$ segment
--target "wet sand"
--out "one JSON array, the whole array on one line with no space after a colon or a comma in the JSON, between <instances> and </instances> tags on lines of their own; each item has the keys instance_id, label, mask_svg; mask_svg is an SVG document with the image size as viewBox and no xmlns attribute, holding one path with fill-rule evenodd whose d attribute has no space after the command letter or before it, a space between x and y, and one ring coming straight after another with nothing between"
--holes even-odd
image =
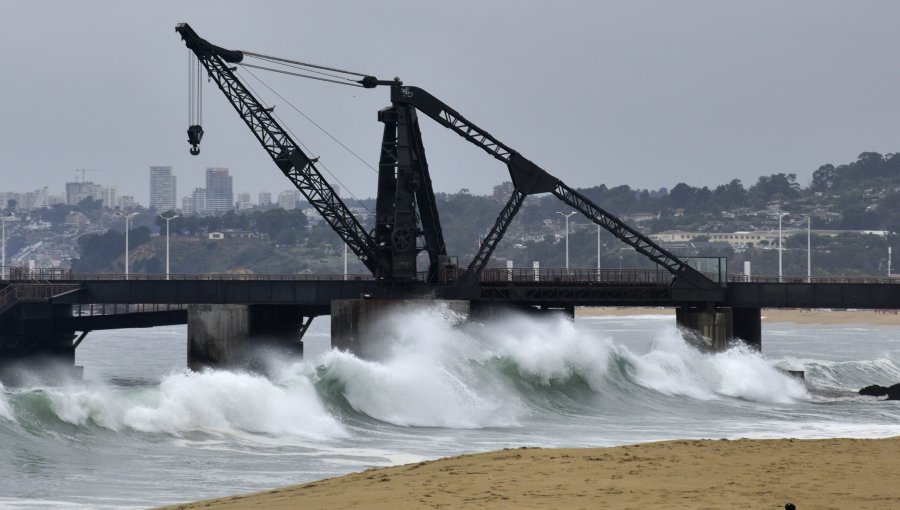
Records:
<instances>
[{"instance_id":1,"label":"wet sand","mask_svg":"<svg viewBox=\"0 0 900 510\"><path fill-rule=\"evenodd\" d=\"M297 508L340 509L490 508L495 509L544 508L578 508L783 509L786 502L793 502L798 509L881 509L900 508L900 485L894 481L900 466L900 437L887 439L763 440L732 440L672 441L608 448L562 449L513 449L360 472L332 479L253 494L172 506L165 509L260 510L284 510Z\"/></svg>"},{"instance_id":2,"label":"wet sand","mask_svg":"<svg viewBox=\"0 0 900 510\"><path fill-rule=\"evenodd\" d=\"M893 325L900 326L900 314L895 311L853 310L835 310L817 309L813 310L799 309L762 309L763 322L776 323L817 324L856 324L879 325ZM593 308L583 307L576 309L576 317L630 316L639 315L671 315L674 321L675 310L668 308L628 307L615 307Z\"/></svg>"}]
</instances>

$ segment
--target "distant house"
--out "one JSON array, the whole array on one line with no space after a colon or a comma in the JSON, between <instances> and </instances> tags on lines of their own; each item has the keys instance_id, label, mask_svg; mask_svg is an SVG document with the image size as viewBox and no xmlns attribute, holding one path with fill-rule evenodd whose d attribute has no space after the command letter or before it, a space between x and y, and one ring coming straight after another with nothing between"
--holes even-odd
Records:
<instances>
[{"instance_id":1,"label":"distant house","mask_svg":"<svg viewBox=\"0 0 900 510\"><path fill-rule=\"evenodd\" d=\"M779 239L779 234L778 230L758 231L716 232L688 232L677 230L671 230L649 235L650 239L669 245L681 243L696 243L697 238L705 238L707 243L726 243L736 249L744 248L751 245L777 246ZM887 231L873 230L812 230L811 233L818 236L831 237L836 237L841 234L851 233L883 237L887 236ZM794 235L805 234L807 230L791 228L782 230L782 238L786 239Z\"/></svg>"},{"instance_id":2,"label":"distant house","mask_svg":"<svg viewBox=\"0 0 900 510\"><path fill-rule=\"evenodd\" d=\"M230 239L254 239L260 236L254 232L250 231L238 230L227 229L222 232L225 238Z\"/></svg>"},{"instance_id":3,"label":"distant house","mask_svg":"<svg viewBox=\"0 0 900 510\"><path fill-rule=\"evenodd\" d=\"M260 235L254 232L248 231L227 229L222 231L210 232L208 235L208 239L214 240L231 239L255 239L260 238Z\"/></svg>"}]
</instances>

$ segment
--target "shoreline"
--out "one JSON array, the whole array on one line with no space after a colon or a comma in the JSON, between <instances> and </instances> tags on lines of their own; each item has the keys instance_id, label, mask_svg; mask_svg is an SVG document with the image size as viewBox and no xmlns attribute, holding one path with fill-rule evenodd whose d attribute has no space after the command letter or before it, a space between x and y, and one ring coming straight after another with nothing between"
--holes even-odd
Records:
<instances>
[{"instance_id":1,"label":"shoreline","mask_svg":"<svg viewBox=\"0 0 900 510\"><path fill-rule=\"evenodd\" d=\"M823 325L834 324L850 324L900 326L900 313L895 310L882 311L870 310L788 309L763 309L761 313L763 323L815 324ZM576 318L603 317L623 317L648 315L671 316L674 321L675 310L670 308L638 307L578 307L575 314Z\"/></svg>"},{"instance_id":2,"label":"shoreline","mask_svg":"<svg viewBox=\"0 0 900 510\"><path fill-rule=\"evenodd\" d=\"M683 509L782 508L790 501L800 510L819 508L892 508L900 498L900 484L890 483L890 474L900 469L900 437L877 439L793 439L679 440L603 448L546 449L540 448L521 448L466 455L386 468L371 469L334 478L255 493L160 507L156 510L240 510L244 509L281 510L296 508L340 509L347 508L403 509L424 508L678 508Z\"/></svg>"}]
</instances>

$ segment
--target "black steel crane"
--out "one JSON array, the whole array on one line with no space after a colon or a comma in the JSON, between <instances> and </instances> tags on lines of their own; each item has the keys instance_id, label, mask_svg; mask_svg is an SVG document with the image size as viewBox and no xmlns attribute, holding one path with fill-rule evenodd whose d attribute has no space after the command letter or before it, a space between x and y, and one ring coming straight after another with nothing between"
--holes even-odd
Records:
<instances>
[{"instance_id":1,"label":"black steel crane","mask_svg":"<svg viewBox=\"0 0 900 510\"><path fill-rule=\"evenodd\" d=\"M399 79L380 80L373 76L252 53L222 49L202 39L186 24L178 24L176 30L279 167L377 278L392 282L416 281L416 257L422 249L429 255L428 283L446 282L442 270L449 265L416 112L421 112L506 164L514 186L514 191L466 271L452 282L462 296L474 286L527 195L550 193L671 273L674 286L701 289L718 288L715 282L517 152L423 89L404 85ZM237 64L367 88L389 86L391 91L391 106L379 111L379 120L385 124L381 147L375 230L370 234L365 231L315 167L315 161L307 156L275 120L270 109L265 108L240 81L228 64ZM279 70L241 62L247 54L269 62L285 64L305 72ZM195 150L200 138L192 135L189 140ZM202 136L202 128L192 125L191 129Z\"/></svg>"}]
</instances>

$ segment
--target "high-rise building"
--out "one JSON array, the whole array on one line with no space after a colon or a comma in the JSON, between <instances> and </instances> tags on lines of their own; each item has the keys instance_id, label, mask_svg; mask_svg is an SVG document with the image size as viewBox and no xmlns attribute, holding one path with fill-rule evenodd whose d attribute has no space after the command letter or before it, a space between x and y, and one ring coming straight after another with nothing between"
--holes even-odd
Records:
<instances>
[{"instance_id":1,"label":"high-rise building","mask_svg":"<svg viewBox=\"0 0 900 510\"><path fill-rule=\"evenodd\" d=\"M258 206L262 209L268 209L272 207L272 196L270 192L260 192L258 195Z\"/></svg>"},{"instance_id":2,"label":"high-rise building","mask_svg":"<svg viewBox=\"0 0 900 510\"><path fill-rule=\"evenodd\" d=\"M172 173L172 166L152 166L150 169L150 201L149 206L161 212L172 210L176 209L176 178Z\"/></svg>"},{"instance_id":3,"label":"high-rise building","mask_svg":"<svg viewBox=\"0 0 900 510\"><path fill-rule=\"evenodd\" d=\"M303 196L298 190L286 190L279 193L277 204L279 208L290 210L297 208L298 204L302 204Z\"/></svg>"},{"instance_id":4,"label":"high-rise building","mask_svg":"<svg viewBox=\"0 0 900 510\"><path fill-rule=\"evenodd\" d=\"M247 210L252 208L252 205L249 193L238 193L237 198L237 210Z\"/></svg>"},{"instance_id":5,"label":"high-rise building","mask_svg":"<svg viewBox=\"0 0 900 510\"><path fill-rule=\"evenodd\" d=\"M43 188L36 190L32 193L32 199L30 204L30 208L39 208L48 207L50 204L50 198L48 192L48 187L44 186Z\"/></svg>"},{"instance_id":6,"label":"high-rise building","mask_svg":"<svg viewBox=\"0 0 900 510\"><path fill-rule=\"evenodd\" d=\"M102 200L102 186L95 184L90 181L80 181L76 182L66 182L66 205L77 205L83 200L90 197L95 200Z\"/></svg>"},{"instance_id":7,"label":"high-rise building","mask_svg":"<svg viewBox=\"0 0 900 510\"><path fill-rule=\"evenodd\" d=\"M191 213L193 214L204 215L208 213L207 203L208 205L208 197L207 190L203 188L195 188L195 189L191 197Z\"/></svg>"},{"instance_id":8,"label":"high-rise building","mask_svg":"<svg viewBox=\"0 0 900 510\"><path fill-rule=\"evenodd\" d=\"M194 214L192 197L188 196L182 198L182 203L181 212L183 215L187 215Z\"/></svg>"},{"instance_id":9,"label":"high-rise building","mask_svg":"<svg viewBox=\"0 0 900 510\"><path fill-rule=\"evenodd\" d=\"M226 212L233 208L233 202L232 179L227 168L207 168L206 173L206 212L213 214L218 214Z\"/></svg>"},{"instance_id":10,"label":"high-rise building","mask_svg":"<svg viewBox=\"0 0 900 510\"><path fill-rule=\"evenodd\" d=\"M116 208L118 201L118 196L117 189L114 185L109 187L103 187L101 196L103 203L103 207L108 208Z\"/></svg>"},{"instance_id":11,"label":"high-rise building","mask_svg":"<svg viewBox=\"0 0 900 510\"><path fill-rule=\"evenodd\" d=\"M123 210L127 210L132 209L138 206L137 202L136 202L134 197L129 195L121 195L118 200L118 206Z\"/></svg>"}]
</instances>

